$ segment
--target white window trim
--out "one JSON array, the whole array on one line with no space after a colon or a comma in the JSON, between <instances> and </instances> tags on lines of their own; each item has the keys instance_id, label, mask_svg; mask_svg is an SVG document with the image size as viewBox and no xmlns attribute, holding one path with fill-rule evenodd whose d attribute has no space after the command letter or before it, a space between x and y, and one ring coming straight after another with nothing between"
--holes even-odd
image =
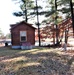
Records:
<instances>
[{"instance_id":1,"label":"white window trim","mask_svg":"<svg viewBox=\"0 0 74 75\"><path fill-rule=\"evenodd\" d=\"M26 42L27 40L27 31L20 31L20 42ZM21 32L26 32L26 40L24 41L21 40Z\"/></svg>"}]
</instances>

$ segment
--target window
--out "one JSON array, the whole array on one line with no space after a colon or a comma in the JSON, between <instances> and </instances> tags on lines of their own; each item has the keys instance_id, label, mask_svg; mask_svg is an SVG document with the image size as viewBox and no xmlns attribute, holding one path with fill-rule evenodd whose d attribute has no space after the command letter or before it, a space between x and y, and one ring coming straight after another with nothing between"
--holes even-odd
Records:
<instances>
[{"instance_id":1,"label":"window","mask_svg":"<svg viewBox=\"0 0 74 75\"><path fill-rule=\"evenodd\" d=\"M27 39L26 36L27 38L26 32L27 31L20 31L20 41L23 42L27 41Z\"/></svg>"}]
</instances>

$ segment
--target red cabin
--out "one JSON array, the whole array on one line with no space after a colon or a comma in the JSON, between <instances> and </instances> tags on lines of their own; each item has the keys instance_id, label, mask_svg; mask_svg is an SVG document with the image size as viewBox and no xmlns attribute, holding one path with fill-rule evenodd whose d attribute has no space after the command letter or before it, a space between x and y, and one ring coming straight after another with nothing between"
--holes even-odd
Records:
<instances>
[{"instance_id":1,"label":"red cabin","mask_svg":"<svg viewBox=\"0 0 74 75\"><path fill-rule=\"evenodd\" d=\"M15 24L10 25L11 27L10 31L11 29L11 36L12 48L20 48L20 47L22 44L23 42L24 44L27 43L25 44L30 43L33 47L35 44L35 28L31 25L33 24L29 24L23 21L22 22Z\"/></svg>"}]
</instances>

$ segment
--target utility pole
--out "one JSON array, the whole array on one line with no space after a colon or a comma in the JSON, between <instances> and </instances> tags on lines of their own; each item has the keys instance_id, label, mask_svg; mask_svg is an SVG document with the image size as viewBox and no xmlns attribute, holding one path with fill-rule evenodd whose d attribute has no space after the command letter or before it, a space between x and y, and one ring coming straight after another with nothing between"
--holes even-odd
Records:
<instances>
[{"instance_id":1,"label":"utility pole","mask_svg":"<svg viewBox=\"0 0 74 75\"><path fill-rule=\"evenodd\" d=\"M38 13L38 7L37 0L36 1L36 7L37 19L38 31L38 36L39 42L39 46L41 46L40 35L40 29L39 18L39 13L38 15L39 11Z\"/></svg>"}]
</instances>

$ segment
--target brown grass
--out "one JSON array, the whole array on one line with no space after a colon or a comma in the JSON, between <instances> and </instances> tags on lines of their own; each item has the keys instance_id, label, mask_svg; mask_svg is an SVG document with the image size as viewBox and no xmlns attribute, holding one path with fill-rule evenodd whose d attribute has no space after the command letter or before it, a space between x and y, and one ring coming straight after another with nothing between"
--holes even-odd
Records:
<instances>
[{"instance_id":1,"label":"brown grass","mask_svg":"<svg viewBox=\"0 0 74 75\"><path fill-rule=\"evenodd\" d=\"M50 48L46 48L38 47L34 49L30 50L16 50L12 49L9 47L1 47L0 50L0 75L72 75L73 72L74 74L74 54L71 55L71 53L65 52L61 50Z\"/></svg>"}]
</instances>

